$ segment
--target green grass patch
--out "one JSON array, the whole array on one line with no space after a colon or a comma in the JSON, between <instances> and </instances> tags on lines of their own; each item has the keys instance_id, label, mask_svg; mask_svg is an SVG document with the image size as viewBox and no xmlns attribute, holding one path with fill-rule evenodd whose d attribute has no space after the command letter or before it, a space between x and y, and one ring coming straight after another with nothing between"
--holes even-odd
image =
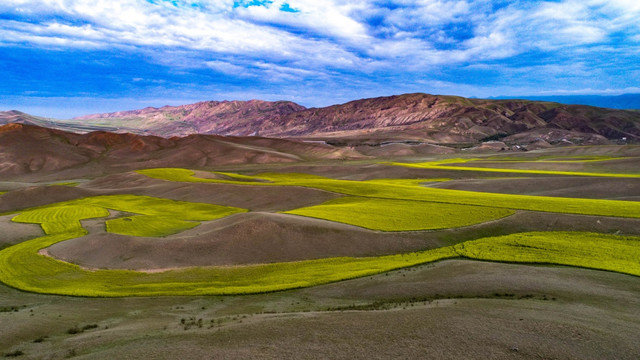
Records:
<instances>
[{"instance_id":1,"label":"green grass patch","mask_svg":"<svg viewBox=\"0 0 640 360\"><path fill-rule=\"evenodd\" d=\"M109 211L101 207L90 205L54 205L43 208L26 211L12 218L12 221L22 223L33 223L40 224L44 232L49 235L65 233L73 233L83 230L79 220L86 219L104 217L109 216Z\"/></svg>"},{"instance_id":2,"label":"green grass patch","mask_svg":"<svg viewBox=\"0 0 640 360\"><path fill-rule=\"evenodd\" d=\"M528 263L556 264L612 271L640 276L640 238L580 232L529 232L481 239L462 243L454 246L457 253L462 256L473 259L507 262Z\"/></svg>"},{"instance_id":3,"label":"green grass patch","mask_svg":"<svg viewBox=\"0 0 640 360\"><path fill-rule=\"evenodd\" d=\"M383 179L378 179L366 180L366 183L371 184L393 185L414 186L420 186L425 183L429 183L444 182L452 180L453 179L447 178L420 179L396 179L387 178Z\"/></svg>"},{"instance_id":4,"label":"green grass patch","mask_svg":"<svg viewBox=\"0 0 640 360\"><path fill-rule=\"evenodd\" d=\"M59 204L82 204L93 205L115 210L145 215L164 216L169 216L177 219L191 221L205 221L215 219L240 212L245 212L248 210L237 208L210 204L181 201L146 196L132 195L104 195L68 201Z\"/></svg>"},{"instance_id":5,"label":"green grass patch","mask_svg":"<svg viewBox=\"0 0 640 360\"><path fill-rule=\"evenodd\" d=\"M233 181L252 182L265 182L265 180L262 180L257 178L253 176L249 176L235 173L223 172L217 172L213 171L215 172L210 172L212 173L228 179Z\"/></svg>"},{"instance_id":6,"label":"green grass patch","mask_svg":"<svg viewBox=\"0 0 640 360\"><path fill-rule=\"evenodd\" d=\"M109 232L124 235L151 237L162 237L178 233L193 228L199 224L196 222L182 220L167 216L137 215L138 216L123 217L106 221L106 230Z\"/></svg>"},{"instance_id":7,"label":"green grass patch","mask_svg":"<svg viewBox=\"0 0 640 360\"><path fill-rule=\"evenodd\" d=\"M354 225L374 230L389 231L403 231L439 229L466 226L497 219L513 214L513 210L475 206L405 200L353 197L346 197L331 200L319 205L302 208L284 212L285 213L322 219Z\"/></svg>"},{"instance_id":8,"label":"green grass patch","mask_svg":"<svg viewBox=\"0 0 640 360\"><path fill-rule=\"evenodd\" d=\"M109 209L131 213L140 215L115 219L106 221L107 231L126 235L141 236L165 236L177 233L198 225L198 221L205 221L212 220L248 210L238 208L202 203L189 202L135 195L105 195L78 199L42 206L24 210L11 220L16 222L40 224L46 234L76 233L83 230L79 220L91 218L104 217L110 216Z\"/></svg>"},{"instance_id":9,"label":"green grass patch","mask_svg":"<svg viewBox=\"0 0 640 360\"><path fill-rule=\"evenodd\" d=\"M57 183L49 184L49 186L69 186L74 187L79 185L81 183L77 182L61 182Z\"/></svg>"},{"instance_id":10,"label":"green grass patch","mask_svg":"<svg viewBox=\"0 0 640 360\"><path fill-rule=\"evenodd\" d=\"M559 163L577 163L600 162L614 160L622 160L630 158L628 157L620 157L587 155L560 156L554 155L545 155L532 158L528 157L498 156L493 156L485 158L472 159L475 161L487 161L494 162L492 161L509 162L526 162Z\"/></svg>"},{"instance_id":11,"label":"green grass patch","mask_svg":"<svg viewBox=\"0 0 640 360\"><path fill-rule=\"evenodd\" d=\"M194 172L190 170L186 169L176 168L156 168L152 169L145 169L136 171L136 172L147 176L152 178L178 182L199 182L204 183L211 182L218 183L223 182L222 180L212 179L207 179L194 177Z\"/></svg>"}]
</instances>

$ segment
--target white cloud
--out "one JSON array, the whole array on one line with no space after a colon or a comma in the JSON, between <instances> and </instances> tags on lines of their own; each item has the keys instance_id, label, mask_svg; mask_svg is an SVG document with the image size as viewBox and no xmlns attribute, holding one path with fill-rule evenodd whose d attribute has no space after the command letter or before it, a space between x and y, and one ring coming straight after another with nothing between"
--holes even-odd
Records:
<instances>
[{"instance_id":1,"label":"white cloud","mask_svg":"<svg viewBox=\"0 0 640 360\"><path fill-rule=\"evenodd\" d=\"M270 4L263 6L250 6L246 8L239 8L238 12L242 19L282 25L300 29L304 29L310 32L353 42L369 39L366 26L352 17L354 12L363 7L361 3L328 0L324 1L302 0L275 0ZM297 12L281 11L281 7L286 3Z\"/></svg>"},{"instance_id":2,"label":"white cloud","mask_svg":"<svg viewBox=\"0 0 640 360\"><path fill-rule=\"evenodd\" d=\"M608 54L613 55L619 50L609 40L614 34L637 47L624 51L638 53L637 44L640 40L640 3L636 0L578 0L513 2L497 11L492 10L493 2L485 0L394 0L391 6L382 6L376 0L275 0L262 6L234 7L234 0L192 0L174 4L168 1L120 0L103 1L87 0L5 0L0 3L0 14L9 14L0 21L0 45L30 44L36 47L94 49L137 49L156 62L176 68L209 68L213 71L234 76L249 77L262 76L266 79L281 82L337 76L336 70L368 76L380 72L399 74L406 72L426 73L439 67L508 59L534 51L550 52L557 51L573 55L599 51L595 46L609 45ZM285 3L297 12L280 11Z\"/></svg>"},{"instance_id":3,"label":"white cloud","mask_svg":"<svg viewBox=\"0 0 640 360\"><path fill-rule=\"evenodd\" d=\"M421 1L404 1L398 2L408 7L400 7L395 9L390 12L386 19L388 24L401 29L431 26L459 20L470 11L470 5L465 1L419 0Z\"/></svg>"},{"instance_id":4,"label":"white cloud","mask_svg":"<svg viewBox=\"0 0 640 360\"><path fill-rule=\"evenodd\" d=\"M235 65L229 62L223 61L213 60L211 61L206 61L205 64L208 67L219 72L228 74L237 75L242 75L246 69L242 66Z\"/></svg>"},{"instance_id":5,"label":"white cloud","mask_svg":"<svg viewBox=\"0 0 640 360\"><path fill-rule=\"evenodd\" d=\"M356 57L346 50L328 40L301 37L284 30L267 25L258 24L220 12L221 3L213 3L215 11L187 8L178 8L152 4L142 1L115 1L62 0L58 1L46 0L40 4L41 13L63 18L68 17L80 22L89 22L89 24L66 24L61 20L46 20L41 23L6 21L0 22L0 39L4 42L26 42L73 47L100 46L108 47L131 46L181 48L224 54L245 54L274 60L307 58L311 63L327 64L330 59L338 59L343 66L355 63ZM25 8L29 7L26 1L21 1ZM14 10L20 11L22 7L17 5Z\"/></svg>"},{"instance_id":6,"label":"white cloud","mask_svg":"<svg viewBox=\"0 0 640 360\"><path fill-rule=\"evenodd\" d=\"M576 43L596 43L604 40L606 35L607 35L606 31L595 26L591 26L582 24L577 24L579 25L567 26L560 30L560 32L565 38L570 40Z\"/></svg>"},{"instance_id":7,"label":"white cloud","mask_svg":"<svg viewBox=\"0 0 640 360\"><path fill-rule=\"evenodd\" d=\"M269 80L276 81L296 80L300 80L311 77L315 78L320 77L326 77L326 74L318 71L309 70L301 68L289 66L283 66L260 61L253 64L256 68L260 69L268 76Z\"/></svg>"}]
</instances>

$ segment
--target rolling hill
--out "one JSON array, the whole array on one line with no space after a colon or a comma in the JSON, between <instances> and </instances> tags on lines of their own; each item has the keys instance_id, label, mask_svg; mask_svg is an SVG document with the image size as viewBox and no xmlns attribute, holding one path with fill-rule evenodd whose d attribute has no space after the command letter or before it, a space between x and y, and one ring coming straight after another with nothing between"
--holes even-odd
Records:
<instances>
[{"instance_id":1,"label":"rolling hill","mask_svg":"<svg viewBox=\"0 0 640 360\"><path fill-rule=\"evenodd\" d=\"M202 167L217 165L297 162L307 160L352 158L363 158L361 154L347 148L338 148L325 144L282 139L273 139L257 137L227 137L212 135L193 135L182 137L165 138L154 136L144 136L128 133L122 134L99 131L80 134L31 125L14 123L0 126L0 173L4 178L32 173L41 175L66 170L69 176L80 176L87 173L100 174L142 168L168 166Z\"/></svg>"}]
</instances>

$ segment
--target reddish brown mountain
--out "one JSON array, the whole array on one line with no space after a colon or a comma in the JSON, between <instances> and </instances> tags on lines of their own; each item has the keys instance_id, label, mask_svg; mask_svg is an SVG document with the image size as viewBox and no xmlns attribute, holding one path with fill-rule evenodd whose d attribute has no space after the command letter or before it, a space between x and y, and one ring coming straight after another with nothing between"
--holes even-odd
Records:
<instances>
[{"instance_id":1,"label":"reddish brown mountain","mask_svg":"<svg viewBox=\"0 0 640 360\"><path fill-rule=\"evenodd\" d=\"M203 102L182 106L155 108L86 116L70 120L58 120L39 118L15 111L0 113L0 123L22 123L81 133L98 130L143 135L153 135L166 138L196 134L243 136L263 136L281 138L300 138L325 141L339 145L384 144L388 142L475 145L493 140L501 142L484 144L488 147L500 149L506 146L542 147L560 144L640 143L640 112L524 100L486 100L422 94L406 94L404 95L364 99L322 108L306 108L291 102L241 101Z\"/></svg>"},{"instance_id":2,"label":"reddish brown mountain","mask_svg":"<svg viewBox=\"0 0 640 360\"><path fill-rule=\"evenodd\" d=\"M83 120L87 123L126 128L129 132L134 129L146 133L168 137L195 134L210 134L244 136L259 135L260 124L269 124L292 113L301 111L306 108L293 102L283 101L271 102L256 100L249 101L211 101L179 106L165 106L161 108L154 108L150 107L139 110L82 116L74 120Z\"/></svg>"},{"instance_id":3,"label":"reddish brown mountain","mask_svg":"<svg viewBox=\"0 0 640 360\"><path fill-rule=\"evenodd\" d=\"M272 139L257 137L227 137L211 135L192 135L185 137L164 138L155 136L142 136L128 133L124 134L104 132L95 132L80 134L30 125L14 124L0 125L0 174L4 179L36 173L40 176L45 174L66 171L65 177L106 174L112 172L154 167L184 167L197 168L235 164L266 163L282 163L322 159L361 158L360 154L350 149L338 148L324 144L281 139Z\"/></svg>"},{"instance_id":4,"label":"reddish brown mountain","mask_svg":"<svg viewBox=\"0 0 640 360\"><path fill-rule=\"evenodd\" d=\"M119 127L128 131L143 132L165 137L198 133L245 136L254 135L277 137L297 137L323 139L345 139L378 143L390 140L416 141L438 143L476 143L483 140L500 139L519 143L544 142L603 143L609 140L640 142L640 112L599 108L587 106L518 100L485 100L423 94L406 94L404 95L365 99L322 108L305 108L290 102L239 101L225 102L203 102L184 106L156 108L87 116L75 119L76 124Z\"/></svg>"}]
</instances>

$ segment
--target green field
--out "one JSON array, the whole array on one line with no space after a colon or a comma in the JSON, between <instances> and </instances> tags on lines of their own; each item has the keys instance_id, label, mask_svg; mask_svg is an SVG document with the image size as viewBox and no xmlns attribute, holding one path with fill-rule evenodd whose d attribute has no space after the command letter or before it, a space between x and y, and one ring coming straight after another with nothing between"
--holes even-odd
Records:
<instances>
[{"instance_id":1,"label":"green field","mask_svg":"<svg viewBox=\"0 0 640 360\"><path fill-rule=\"evenodd\" d=\"M626 157L598 156L583 155L581 156L562 156L547 155L543 156L538 156L534 158L513 157L505 156L495 156L484 158L477 158L473 161L492 161L490 162L498 161L502 162L541 163L581 163L600 162L614 160L620 160L629 159Z\"/></svg>"},{"instance_id":2,"label":"green field","mask_svg":"<svg viewBox=\"0 0 640 360\"><path fill-rule=\"evenodd\" d=\"M456 253L467 258L483 260L525 263L554 264L566 265L619 272L640 276L640 238L591 233L555 232L532 232L480 239L459 244L455 246Z\"/></svg>"},{"instance_id":3,"label":"green field","mask_svg":"<svg viewBox=\"0 0 640 360\"><path fill-rule=\"evenodd\" d=\"M56 234L33 239L0 251L0 281L10 286L23 290L41 293L86 296L108 296L200 295L241 294L258 293L305 287L380 273L392 270L460 256L474 259L530 263L543 263L576 266L620 272L640 276L638 261L640 253L640 238L586 233L572 233L560 232L515 234L506 236L469 241L458 245L405 254L358 258L348 257L257 265L226 267L203 267L152 273L118 270L103 270L87 271L78 266L37 254L39 250L65 240L85 234L82 229L75 233Z\"/></svg>"},{"instance_id":4,"label":"green field","mask_svg":"<svg viewBox=\"0 0 640 360\"><path fill-rule=\"evenodd\" d=\"M40 293L99 297L174 295L218 295L260 293L311 286L369 275L455 257L504 262L558 264L613 271L640 276L640 238L588 233L553 232L516 234L472 240L451 246L409 253L370 257L343 257L267 264L217 267L194 267L155 273L105 269L89 271L78 266L39 254L40 250L59 242L86 235L80 220L111 216L110 210L124 212L120 218L106 220L106 231L127 235L155 237L171 235L198 225L200 221L212 220L248 210L203 203L196 203L133 195L105 195L78 199L23 210L12 218L16 222L40 224L46 235L11 246L0 251L0 281L18 289ZM470 225L501 218L513 214L516 209L640 218L640 202L599 200L497 194L430 188L420 185L427 181L446 181L446 179L382 179L366 181L340 180L305 174L264 173L254 176L226 173L213 173L217 179L196 178L192 171L184 169L152 169L138 171L151 177L174 181L223 183L267 188L273 186L297 186L319 189L352 196L333 199L322 204L291 210L284 213L319 218L384 231L403 231L439 229Z\"/></svg>"},{"instance_id":5,"label":"green field","mask_svg":"<svg viewBox=\"0 0 640 360\"><path fill-rule=\"evenodd\" d=\"M22 223L33 223L40 224L44 232L49 235L71 233L75 233L83 230L81 225L80 220L84 219L104 217L109 216L109 210L98 206L77 204L70 205L55 204L57 205L26 211L12 218L12 221Z\"/></svg>"},{"instance_id":6,"label":"green field","mask_svg":"<svg viewBox=\"0 0 640 360\"><path fill-rule=\"evenodd\" d=\"M392 179L360 181L341 180L303 174L289 174L269 173L259 174L253 177L255 182L208 179L194 177L194 172L186 169L174 169L165 168L161 169L140 170L138 172L147 176L163 180L189 182L220 183L259 186L299 186L319 189L342 194L364 197L403 200L425 201L427 202L482 206L515 210L522 210L619 217L640 218L640 202L608 200L553 197L486 193L468 191L432 188L421 186L420 183L433 181L429 179Z\"/></svg>"},{"instance_id":7,"label":"green field","mask_svg":"<svg viewBox=\"0 0 640 360\"><path fill-rule=\"evenodd\" d=\"M109 209L123 212L139 214L141 215L122 217L106 221L106 231L125 235L158 237L174 234L189 229L198 225L200 221L212 220L248 210L231 207L210 204L179 201L146 196L128 195L106 195L79 199L47 205L25 210L11 220L15 222L40 224L46 234L74 234L80 231L84 231L79 220L91 218L106 217L110 215Z\"/></svg>"},{"instance_id":8,"label":"green field","mask_svg":"<svg viewBox=\"0 0 640 360\"><path fill-rule=\"evenodd\" d=\"M189 268L158 273L149 273L121 270L103 270L87 271L78 266L38 254L39 250L68 239L84 235L85 231L81 229L76 233L67 233L42 237L21 243L0 251L0 281L10 286L23 290L41 293L83 296L107 296L201 295L258 293L304 287L380 273L385 271L456 256L451 247L416 253L364 258L337 258L247 266Z\"/></svg>"},{"instance_id":9,"label":"green field","mask_svg":"<svg viewBox=\"0 0 640 360\"><path fill-rule=\"evenodd\" d=\"M513 210L475 206L416 201L353 197L344 197L328 201L319 205L291 210L283 213L306 216L354 225L374 230L389 231L406 231L439 229L466 226L497 219L514 214Z\"/></svg>"},{"instance_id":10,"label":"green field","mask_svg":"<svg viewBox=\"0 0 640 360\"><path fill-rule=\"evenodd\" d=\"M106 220L106 230L109 232L124 235L152 237L162 237L178 233L194 227L199 223L192 221L187 221L175 218L171 216L138 215L136 216L125 217L114 219Z\"/></svg>"},{"instance_id":11,"label":"green field","mask_svg":"<svg viewBox=\"0 0 640 360\"><path fill-rule=\"evenodd\" d=\"M248 210L231 207L210 204L181 201L138 195L103 195L99 196L89 197L66 201L31 208L16 212L3 213L0 215L8 215L14 213L28 213L29 218L41 220L50 220L50 209L54 207L82 206L95 207L144 215L161 216L170 216L176 219L192 221L205 221L214 219L240 212L245 212Z\"/></svg>"},{"instance_id":12,"label":"green field","mask_svg":"<svg viewBox=\"0 0 640 360\"><path fill-rule=\"evenodd\" d=\"M169 216L175 219L190 221L204 221L211 220L248 210L211 204L171 200L146 196L132 195L105 195L101 196L90 197L59 203L61 205L67 205L80 204L93 205L115 210L145 215L158 216Z\"/></svg>"}]
</instances>

